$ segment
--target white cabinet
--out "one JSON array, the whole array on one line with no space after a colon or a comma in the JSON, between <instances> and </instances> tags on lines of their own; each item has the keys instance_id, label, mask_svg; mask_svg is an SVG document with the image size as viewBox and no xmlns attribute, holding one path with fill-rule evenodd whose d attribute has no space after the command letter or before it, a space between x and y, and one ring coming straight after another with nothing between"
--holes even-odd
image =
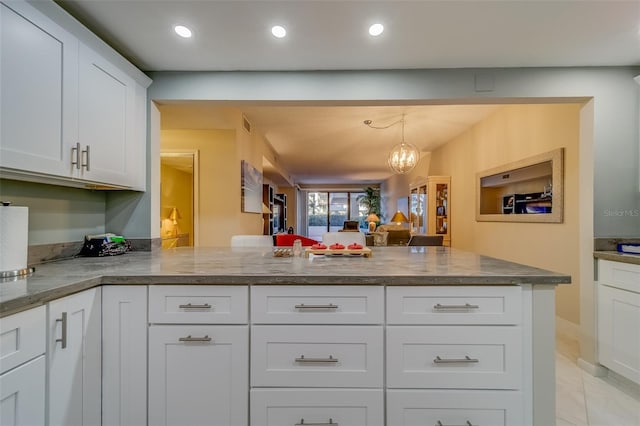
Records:
<instances>
[{"instance_id":1,"label":"white cabinet","mask_svg":"<svg viewBox=\"0 0 640 426\"><path fill-rule=\"evenodd\" d=\"M177 425L246 426L248 422L249 348L248 307L248 288L244 286L200 286L151 286L149 301L149 369L148 424L156 426L165 425ZM244 325L226 325L231 322ZM225 325L213 324L217 320Z\"/></svg>"},{"instance_id":2,"label":"white cabinet","mask_svg":"<svg viewBox=\"0 0 640 426\"><path fill-rule=\"evenodd\" d=\"M147 425L147 286L130 286L112 285L114 286L102 286L102 426L114 426Z\"/></svg>"},{"instance_id":3,"label":"white cabinet","mask_svg":"<svg viewBox=\"0 0 640 426\"><path fill-rule=\"evenodd\" d=\"M384 422L384 385L383 381L384 361L384 286L252 286L251 291L251 320L252 324L251 351L251 426L301 425L382 426Z\"/></svg>"},{"instance_id":4,"label":"white cabinet","mask_svg":"<svg viewBox=\"0 0 640 426\"><path fill-rule=\"evenodd\" d=\"M383 329L378 326L296 326L263 325L252 327L251 386L256 387L266 386L289 387L329 387L382 388L383 355L380 349L383 345Z\"/></svg>"},{"instance_id":5,"label":"white cabinet","mask_svg":"<svg viewBox=\"0 0 640 426\"><path fill-rule=\"evenodd\" d=\"M146 91L131 76L91 49L42 13L24 1L5 1L0 6L2 47L0 51L1 62L0 165L3 175L12 178L75 186L135 188L144 189L145 154L146 139L139 129L140 121L146 122Z\"/></svg>"},{"instance_id":6,"label":"white cabinet","mask_svg":"<svg viewBox=\"0 0 640 426\"><path fill-rule=\"evenodd\" d=\"M101 421L101 295L100 288L95 288L50 302L48 306L48 342L47 346L48 362L48 422L49 426L66 425L99 425Z\"/></svg>"},{"instance_id":7,"label":"white cabinet","mask_svg":"<svg viewBox=\"0 0 640 426\"><path fill-rule=\"evenodd\" d=\"M307 425L326 426L384 426L384 398L382 390L366 389L351 390L347 389L251 389L251 426L303 426ZM397 425L389 422L389 426Z\"/></svg>"},{"instance_id":8,"label":"white cabinet","mask_svg":"<svg viewBox=\"0 0 640 426\"><path fill-rule=\"evenodd\" d=\"M599 362L603 365L617 373L635 382L640 384L640 333L637 328L640 323L640 265L602 260L598 260L598 344Z\"/></svg>"},{"instance_id":9,"label":"white cabinet","mask_svg":"<svg viewBox=\"0 0 640 426\"><path fill-rule=\"evenodd\" d=\"M205 425L218 426L246 426L248 421L248 326L194 325L152 325L149 330L149 424L156 426L166 425L193 426Z\"/></svg>"},{"instance_id":10,"label":"white cabinet","mask_svg":"<svg viewBox=\"0 0 640 426\"><path fill-rule=\"evenodd\" d=\"M443 245L450 246L451 234L450 197L451 178L448 176L430 176L426 178L421 178L417 181L410 184L410 222L411 228L416 234L437 235L443 235Z\"/></svg>"},{"instance_id":11,"label":"white cabinet","mask_svg":"<svg viewBox=\"0 0 640 426\"><path fill-rule=\"evenodd\" d=\"M531 424L531 420L525 412L525 398L533 399L526 389L532 368L525 350L525 328L531 325L525 320L522 290L517 286L455 286L409 287L399 286L387 288L387 337L386 344L387 424L397 426L424 425L462 425L466 424L519 425Z\"/></svg>"},{"instance_id":12,"label":"white cabinet","mask_svg":"<svg viewBox=\"0 0 640 426\"><path fill-rule=\"evenodd\" d=\"M503 392L493 391L473 392L454 390L444 392L437 390L388 390L387 395L387 426L461 425L482 425L501 426L522 425L522 395L518 392Z\"/></svg>"},{"instance_id":13,"label":"white cabinet","mask_svg":"<svg viewBox=\"0 0 640 426\"><path fill-rule=\"evenodd\" d=\"M4 168L60 176L70 176L72 172L71 157L71 146L77 141L78 57L78 41L69 33L25 2L2 2L0 6L0 35L2 42L0 49L0 166Z\"/></svg>"},{"instance_id":14,"label":"white cabinet","mask_svg":"<svg viewBox=\"0 0 640 426\"><path fill-rule=\"evenodd\" d=\"M21 426L41 425L45 423L45 380L46 310L43 306L0 319L0 424L4 426Z\"/></svg>"}]
</instances>

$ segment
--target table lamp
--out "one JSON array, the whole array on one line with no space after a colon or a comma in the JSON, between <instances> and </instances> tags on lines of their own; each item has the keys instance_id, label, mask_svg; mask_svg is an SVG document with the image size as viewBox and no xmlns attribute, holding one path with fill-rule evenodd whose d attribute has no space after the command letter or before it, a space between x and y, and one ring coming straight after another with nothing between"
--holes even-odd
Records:
<instances>
[{"instance_id":1,"label":"table lamp","mask_svg":"<svg viewBox=\"0 0 640 426\"><path fill-rule=\"evenodd\" d=\"M370 224L368 225L369 229L370 234L371 233L375 231L376 227L376 223L380 221L380 219L375 213L371 213L367 216L366 221Z\"/></svg>"},{"instance_id":2,"label":"table lamp","mask_svg":"<svg viewBox=\"0 0 640 426\"><path fill-rule=\"evenodd\" d=\"M408 218L406 216L402 211L398 210L391 219L391 222L396 223L399 225L403 223L409 222Z\"/></svg>"}]
</instances>

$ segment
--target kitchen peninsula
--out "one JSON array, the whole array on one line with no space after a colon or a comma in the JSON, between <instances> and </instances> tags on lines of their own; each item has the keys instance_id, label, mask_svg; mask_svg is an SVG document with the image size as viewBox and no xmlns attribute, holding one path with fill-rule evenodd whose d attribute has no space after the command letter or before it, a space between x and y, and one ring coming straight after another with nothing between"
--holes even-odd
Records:
<instances>
[{"instance_id":1,"label":"kitchen peninsula","mask_svg":"<svg viewBox=\"0 0 640 426\"><path fill-rule=\"evenodd\" d=\"M274 257L269 249L181 248L159 252L134 252L110 258L80 258L40 265L33 276L0 285L0 313L4 329L25 324L24 339L31 330L38 341L32 354L11 364L1 357L1 378L31 366L33 380L41 380L41 392L32 389L33 402L48 400L49 412L41 411L51 424L123 424L199 424L213 417L213 424L242 425L322 424L396 426L413 424L419 419L427 424L494 424L517 425L552 424L555 420L554 328L554 285L571 282L568 276L445 247L373 247L373 257L347 256ZM58 357L75 344L74 339L83 339L84 353L74 361L99 366L98 373L80 368L86 376L71 383L67 401L60 398L65 367L78 371L78 365L56 364Z\"/></svg>"}]
</instances>

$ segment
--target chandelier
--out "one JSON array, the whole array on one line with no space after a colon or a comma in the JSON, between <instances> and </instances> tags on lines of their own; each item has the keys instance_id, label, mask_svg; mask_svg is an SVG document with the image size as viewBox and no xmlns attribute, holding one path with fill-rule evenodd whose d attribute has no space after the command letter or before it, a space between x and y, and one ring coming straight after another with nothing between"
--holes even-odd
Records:
<instances>
[{"instance_id":1,"label":"chandelier","mask_svg":"<svg viewBox=\"0 0 640 426\"><path fill-rule=\"evenodd\" d=\"M405 120L405 115L403 114L401 119L386 126L380 127L373 126L371 120L365 120L363 124L375 129L386 129L396 124L401 123L402 127L402 133L401 142L393 147L389 153L387 161L390 168L397 174L405 174L410 172L418 163L420 155L419 150L412 144L405 142L404 136Z\"/></svg>"}]
</instances>

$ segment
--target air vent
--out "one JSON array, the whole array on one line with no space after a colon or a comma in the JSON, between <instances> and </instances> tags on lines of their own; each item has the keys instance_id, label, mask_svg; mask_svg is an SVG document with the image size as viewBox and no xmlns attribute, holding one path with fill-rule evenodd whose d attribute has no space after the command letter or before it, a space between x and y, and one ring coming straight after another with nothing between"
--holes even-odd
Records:
<instances>
[{"instance_id":1,"label":"air vent","mask_svg":"<svg viewBox=\"0 0 640 426\"><path fill-rule=\"evenodd\" d=\"M243 118L243 126L245 130L249 133L251 133L251 125L250 123L244 115Z\"/></svg>"}]
</instances>

